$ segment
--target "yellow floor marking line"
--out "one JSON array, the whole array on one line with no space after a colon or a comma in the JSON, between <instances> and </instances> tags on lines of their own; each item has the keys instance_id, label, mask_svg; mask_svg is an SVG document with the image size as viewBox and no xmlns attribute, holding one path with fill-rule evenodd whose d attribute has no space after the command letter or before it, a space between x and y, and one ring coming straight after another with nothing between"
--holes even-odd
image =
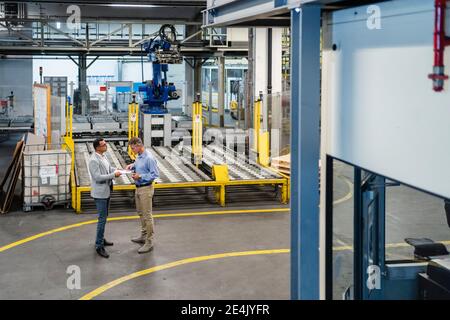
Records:
<instances>
[{"instance_id":1,"label":"yellow floor marking line","mask_svg":"<svg viewBox=\"0 0 450 320\"><path fill-rule=\"evenodd\" d=\"M261 209L241 210L237 210L215 211L210 211L202 212L188 213L166 214L153 215L155 216L153 217L177 217L198 216L212 215L231 214L256 213L266 213L285 212L289 212L291 208L275 208L273 209Z\"/></svg>"},{"instance_id":2,"label":"yellow floor marking line","mask_svg":"<svg viewBox=\"0 0 450 320\"><path fill-rule=\"evenodd\" d=\"M88 221L87 221L62 227L45 232L34 235L15 242L9 244L4 246L0 247L0 252L3 252L7 250L20 245L52 234L79 227L86 225L92 224L97 222L97 220L90 220Z\"/></svg>"},{"instance_id":3,"label":"yellow floor marking line","mask_svg":"<svg viewBox=\"0 0 450 320\"><path fill-rule=\"evenodd\" d=\"M183 213L161 214L156 214L152 217L157 218L180 217L200 216L215 215L236 214L253 213L267 213L284 212L288 212L291 210L288 208L275 208L273 209L265 209L243 210L228 210L216 211L194 212ZM40 238L53 234L68 230L75 228L97 223L97 219L93 220L90 220L70 225L65 226L34 235L1 247L0 248L0 253L15 247ZM138 219L138 216L124 216L118 217L108 218L108 221L117 221Z\"/></svg>"},{"instance_id":4,"label":"yellow floor marking line","mask_svg":"<svg viewBox=\"0 0 450 320\"><path fill-rule=\"evenodd\" d=\"M132 279L159 271L168 269L176 267L187 264L223 258L244 256L259 255L275 254L284 253L288 253L291 251L288 249L278 249L274 250L262 250L254 251L234 252L196 257L184 259L161 265L140 271L130 274L108 283L90 292L79 299L80 300L90 300L110 289Z\"/></svg>"},{"instance_id":5,"label":"yellow floor marking line","mask_svg":"<svg viewBox=\"0 0 450 320\"><path fill-rule=\"evenodd\" d=\"M79 300L90 300L110 289L130 280L153 273L187 264L231 257L245 256L262 255L273 254L290 253L290 249L276 249L272 250L260 250L254 251L232 252L227 253L203 256L188 258L157 266L146 269L124 276L108 283L82 296ZM339 251L352 250L352 246L343 246L339 247L333 247L333 251ZM387 244L386 247L391 248L404 247L403 243L398 243L394 244ZM441 243L450 244L450 241L441 241ZM405 243L406 247L410 245Z\"/></svg>"}]
</instances>

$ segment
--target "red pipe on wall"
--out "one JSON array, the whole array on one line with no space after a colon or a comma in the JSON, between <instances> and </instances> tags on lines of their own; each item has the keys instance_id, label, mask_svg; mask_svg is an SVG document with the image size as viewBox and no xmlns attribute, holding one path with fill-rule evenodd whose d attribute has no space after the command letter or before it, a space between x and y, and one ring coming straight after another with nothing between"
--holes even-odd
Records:
<instances>
[{"instance_id":1,"label":"red pipe on wall","mask_svg":"<svg viewBox=\"0 0 450 320\"><path fill-rule=\"evenodd\" d=\"M435 0L435 17L434 40L434 60L433 73L428 75L428 79L429 78L433 80L433 91L439 92L443 90L444 85L444 81L449 78L444 72L444 55L445 47L450 45L450 38L446 36L445 31L446 2L448 0Z\"/></svg>"}]
</instances>

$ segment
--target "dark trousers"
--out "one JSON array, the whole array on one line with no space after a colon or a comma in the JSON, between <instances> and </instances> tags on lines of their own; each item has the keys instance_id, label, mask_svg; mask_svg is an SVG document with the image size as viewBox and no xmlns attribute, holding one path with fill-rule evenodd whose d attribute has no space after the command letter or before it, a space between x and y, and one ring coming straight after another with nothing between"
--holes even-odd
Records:
<instances>
[{"instance_id":1,"label":"dark trousers","mask_svg":"<svg viewBox=\"0 0 450 320\"><path fill-rule=\"evenodd\" d=\"M109 209L110 198L104 199L97 199L97 198L93 200L95 200L95 204L98 212L98 220L97 227L96 240L95 245L96 249L100 248L104 246L104 235L105 227Z\"/></svg>"}]
</instances>

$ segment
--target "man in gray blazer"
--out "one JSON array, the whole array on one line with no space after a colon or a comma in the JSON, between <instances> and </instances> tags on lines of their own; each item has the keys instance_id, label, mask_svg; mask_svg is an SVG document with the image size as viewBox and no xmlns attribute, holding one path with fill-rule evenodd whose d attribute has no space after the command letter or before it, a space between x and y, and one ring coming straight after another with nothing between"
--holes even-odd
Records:
<instances>
[{"instance_id":1,"label":"man in gray blazer","mask_svg":"<svg viewBox=\"0 0 450 320\"><path fill-rule=\"evenodd\" d=\"M104 239L104 232L109 209L110 196L113 186L113 179L120 176L121 172L112 167L104 154L107 150L107 142L102 138L98 138L94 140L93 144L95 151L91 156L89 163L89 170L91 178L91 195L94 199L99 216L98 220L95 247L98 254L107 259L109 255L104 248L104 246L112 246L113 242L109 242Z\"/></svg>"}]
</instances>

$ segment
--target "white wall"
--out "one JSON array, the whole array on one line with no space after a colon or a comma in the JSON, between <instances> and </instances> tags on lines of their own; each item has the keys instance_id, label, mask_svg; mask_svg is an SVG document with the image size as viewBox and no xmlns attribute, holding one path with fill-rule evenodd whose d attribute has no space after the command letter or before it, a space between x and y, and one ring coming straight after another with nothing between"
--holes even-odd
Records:
<instances>
[{"instance_id":1,"label":"white wall","mask_svg":"<svg viewBox=\"0 0 450 320\"><path fill-rule=\"evenodd\" d=\"M268 45L267 36L268 32L267 28L257 28L254 37L254 57L255 61L254 72L254 91L255 97L259 97L259 93L261 90L263 94L267 94L267 88L268 72L267 68L268 62ZM272 93L280 93L282 89L282 28L272 28Z\"/></svg>"},{"instance_id":2,"label":"white wall","mask_svg":"<svg viewBox=\"0 0 450 320\"><path fill-rule=\"evenodd\" d=\"M142 78L141 63L139 62L126 62L128 63L123 63L122 76L122 80L125 81L141 82ZM147 61L144 61L144 67L143 65L144 73L144 81L150 79L152 76L151 67L151 63Z\"/></svg>"},{"instance_id":3,"label":"white wall","mask_svg":"<svg viewBox=\"0 0 450 320\"><path fill-rule=\"evenodd\" d=\"M35 59L33 62L33 81L39 82L39 67L43 66L43 76L67 76L69 84L71 80L75 83L74 88L78 88L78 67L69 59L59 59L49 59L43 60ZM87 72L88 81L90 76L114 75L113 81L118 81L118 60L99 60L93 63ZM142 79L141 62L125 62L122 68L122 81L131 81L140 83ZM184 74L184 63L177 65L169 65L168 81L174 83L177 88L182 91L185 83ZM151 64L145 56L144 61L144 80L150 80L152 76ZM183 92L181 92L182 96L179 100L169 102L169 107L180 108L183 102ZM90 94L98 93L101 84L97 85L89 84ZM91 60L86 63L89 64Z\"/></svg>"},{"instance_id":4,"label":"white wall","mask_svg":"<svg viewBox=\"0 0 450 320\"><path fill-rule=\"evenodd\" d=\"M14 92L15 100L14 115L33 115L32 90L32 59L0 59L0 99L10 95L11 90Z\"/></svg>"},{"instance_id":5,"label":"white wall","mask_svg":"<svg viewBox=\"0 0 450 320\"><path fill-rule=\"evenodd\" d=\"M326 153L337 158L417 188L445 197L450 198L450 83L447 79L444 91L439 93L432 91L432 82L427 76L432 71L433 57L434 0L396 0L377 4L381 11L381 29L369 29L367 22L370 16L366 6L334 12L328 21L324 21L324 37L322 105L323 113L322 124ZM450 50L447 46L445 57L446 73L450 71ZM336 51L331 50L333 43L337 45Z\"/></svg>"},{"instance_id":6,"label":"white wall","mask_svg":"<svg viewBox=\"0 0 450 320\"><path fill-rule=\"evenodd\" d=\"M256 28L254 35L254 91L255 101L259 96L259 92L267 93L267 28Z\"/></svg>"},{"instance_id":7,"label":"white wall","mask_svg":"<svg viewBox=\"0 0 450 320\"><path fill-rule=\"evenodd\" d=\"M55 59L48 59L42 60L38 59L34 59L33 64L33 81L38 83L40 82L39 71L39 67L42 66L43 70L43 77L48 76L64 76L68 77L68 84L72 81L75 83L74 88L78 88L78 67L71 59L62 59L60 56ZM87 69L87 76L113 75L115 80L117 80L117 60L97 60ZM100 85L90 84L89 87L91 94L98 93ZM78 62L78 57L73 58ZM92 61L88 60L87 65Z\"/></svg>"},{"instance_id":8,"label":"white wall","mask_svg":"<svg viewBox=\"0 0 450 320\"><path fill-rule=\"evenodd\" d=\"M46 59L33 59L32 71L33 77L33 82L40 83L39 68L41 65L43 69L43 77L48 76L64 76L68 77L68 82L72 81L76 83L76 88L78 85L78 71L77 67L74 62L69 59L62 59L60 56L57 60L55 59L49 60L47 56ZM74 59L77 61L77 58Z\"/></svg>"},{"instance_id":9,"label":"white wall","mask_svg":"<svg viewBox=\"0 0 450 320\"><path fill-rule=\"evenodd\" d=\"M248 40L248 28L227 28L227 39L228 41L241 42L247 42Z\"/></svg>"}]
</instances>

